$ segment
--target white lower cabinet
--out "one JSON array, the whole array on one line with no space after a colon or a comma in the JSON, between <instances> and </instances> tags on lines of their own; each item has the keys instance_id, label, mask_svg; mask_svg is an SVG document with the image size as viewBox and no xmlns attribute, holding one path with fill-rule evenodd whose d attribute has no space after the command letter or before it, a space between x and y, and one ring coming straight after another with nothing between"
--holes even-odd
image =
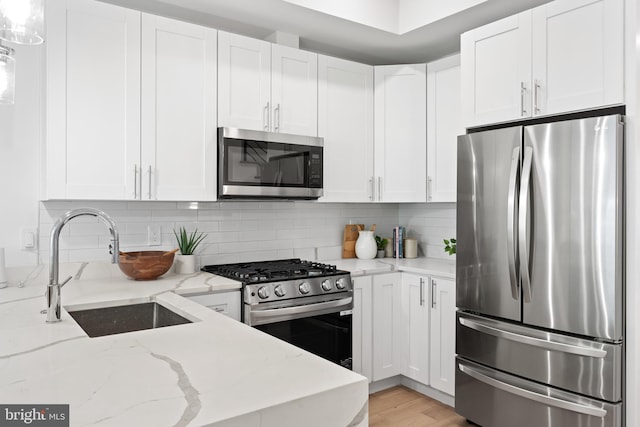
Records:
<instances>
[{"instance_id":1,"label":"white lower cabinet","mask_svg":"<svg viewBox=\"0 0 640 427\"><path fill-rule=\"evenodd\" d=\"M402 274L402 311L401 334L403 338L403 375L424 384L429 384L429 352L430 348L429 337L429 300L427 292L429 277Z\"/></svg>"},{"instance_id":2,"label":"white lower cabinet","mask_svg":"<svg viewBox=\"0 0 640 427\"><path fill-rule=\"evenodd\" d=\"M202 294L202 295L185 296L186 298L210 309L225 315L235 320L240 321L241 319L241 308L240 291L229 291L227 292Z\"/></svg>"},{"instance_id":3,"label":"white lower cabinet","mask_svg":"<svg viewBox=\"0 0 640 427\"><path fill-rule=\"evenodd\" d=\"M352 318L352 343L353 371L365 376L371 382L373 377L372 372L372 295L372 276L355 277L353 280L354 294L353 292L354 304Z\"/></svg>"},{"instance_id":4,"label":"white lower cabinet","mask_svg":"<svg viewBox=\"0 0 640 427\"><path fill-rule=\"evenodd\" d=\"M373 336L373 380L377 381L397 375L402 374L402 356L403 352L401 326L402 328L401 273L395 273L373 276Z\"/></svg>"},{"instance_id":5,"label":"white lower cabinet","mask_svg":"<svg viewBox=\"0 0 640 427\"><path fill-rule=\"evenodd\" d=\"M432 387L450 395L454 395L455 385L455 315L456 309L455 280L432 277L429 282L430 304L430 320L429 383Z\"/></svg>"}]
</instances>

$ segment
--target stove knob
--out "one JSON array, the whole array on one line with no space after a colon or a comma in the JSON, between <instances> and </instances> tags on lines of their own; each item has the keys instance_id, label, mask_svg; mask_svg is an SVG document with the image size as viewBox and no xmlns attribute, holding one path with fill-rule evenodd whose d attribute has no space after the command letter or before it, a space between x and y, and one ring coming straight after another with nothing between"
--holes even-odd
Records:
<instances>
[{"instance_id":1,"label":"stove knob","mask_svg":"<svg viewBox=\"0 0 640 427\"><path fill-rule=\"evenodd\" d=\"M276 296L281 297L285 296L285 290L281 285L277 285L274 289L274 292Z\"/></svg>"},{"instance_id":2,"label":"stove knob","mask_svg":"<svg viewBox=\"0 0 640 427\"><path fill-rule=\"evenodd\" d=\"M262 299L267 299L270 295L269 289L268 288L263 286L258 289L258 296Z\"/></svg>"},{"instance_id":3,"label":"stove knob","mask_svg":"<svg viewBox=\"0 0 640 427\"><path fill-rule=\"evenodd\" d=\"M299 289L300 293L304 295L309 293L311 289L310 290L310 286L307 282L303 282L299 285Z\"/></svg>"},{"instance_id":4,"label":"stove knob","mask_svg":"<svg viewBox=\"0 0 640 427\"><path fill-rule=\"evenodd\" d=\"M332 290L332 284L330 280L328 279L327 279L323 281L321 285L323 290L325 291L329 291Z\"/></svg>"},{"instance_id":5,"label":"stove knob","mask_svg":"<svg viewBox=\"0 0 640 427\"><path fill-rule=\"evenodd\" d=\"M339 278L336 283L336 287L339 289L345 289L346 285L346 279L344 278Z\"/></svg>"}]
</instances>

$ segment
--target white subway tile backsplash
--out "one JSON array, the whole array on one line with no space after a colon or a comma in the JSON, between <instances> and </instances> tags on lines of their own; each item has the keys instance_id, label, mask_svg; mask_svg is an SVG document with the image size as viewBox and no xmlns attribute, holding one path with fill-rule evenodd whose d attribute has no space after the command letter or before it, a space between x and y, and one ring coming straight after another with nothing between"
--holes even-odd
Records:
<instances>
[{"instance_id":1,"label":"white subway tile backsplash","mask_svg":"<svg viewBox=\"0 0 640 427\"><path fill-rule=\"evenodd\" d=\"M48 262L49 237L52 225L59 216L72 209L87 206L102 209L114 219L120 231L121 246L127 250L164 250L178 247L172 231L182 225L189 230L197 229L208 234L198 250L200 265L233 262L297 257L327 261L341 257L344 226L350 223L363 223L368 229L374 222L377 226L376 234L386 237L391 237L393 227L399 224L407 227L409 235L419 240L419 253L433 257L450 258L443 250L442 238L455 237L455 204L327 204L304 201L277 201L207 202L203 203L136 201L49 201L40 203L40 262ZM61 234L61 261L87 261L108 259L108 246L110 237L105 227L95 218L87 216L75 219L64 227ZM148 246L148 224L160 225L161 231L161 246Z\"/></svg>"}]
</instances>

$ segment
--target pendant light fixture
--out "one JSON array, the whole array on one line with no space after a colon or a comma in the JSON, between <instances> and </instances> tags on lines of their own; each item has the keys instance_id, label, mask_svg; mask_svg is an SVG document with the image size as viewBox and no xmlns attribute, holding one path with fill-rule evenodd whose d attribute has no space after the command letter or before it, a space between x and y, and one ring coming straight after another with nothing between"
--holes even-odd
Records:
<instances>
[{"instance_id":1,"label":"pendant light fixture","mask_svg":"<svg viewBox=\"0 0 640 427\"><path fill-rule=\"evenodd\" d=\"M0 104L14 104L15 84L15 59L13 56L14 50L0 44Z\"/></svg>"},{"instance_id":2,"label":"pendant light fixture","mask_svg":"<svg viewBox=\"0 0 640 427\"><path fill-rule=\"evenodd\" d=\"M10 42L27 45L37 45L43 43L43 28L44 6L44 0L0 0L0 39Z\"/></svg>"}]
</instances>

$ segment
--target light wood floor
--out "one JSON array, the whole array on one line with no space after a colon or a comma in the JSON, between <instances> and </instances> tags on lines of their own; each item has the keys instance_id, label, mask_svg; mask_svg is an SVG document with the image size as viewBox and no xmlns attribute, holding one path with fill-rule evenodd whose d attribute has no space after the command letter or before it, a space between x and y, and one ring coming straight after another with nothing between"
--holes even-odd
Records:
<instances>
[{"instance_id":1,"label":"light wood floor","mask_svg":"<svg viewBox=\"0 0 640 427\"><path fill-rule=\"evenodd\" d=\"M398 386L370 395L369 400L369 427L376 427L449 427L473 426L460 416L456 414L452 408L428 397L402 386Z\"/></svg>"}]
</instances>

